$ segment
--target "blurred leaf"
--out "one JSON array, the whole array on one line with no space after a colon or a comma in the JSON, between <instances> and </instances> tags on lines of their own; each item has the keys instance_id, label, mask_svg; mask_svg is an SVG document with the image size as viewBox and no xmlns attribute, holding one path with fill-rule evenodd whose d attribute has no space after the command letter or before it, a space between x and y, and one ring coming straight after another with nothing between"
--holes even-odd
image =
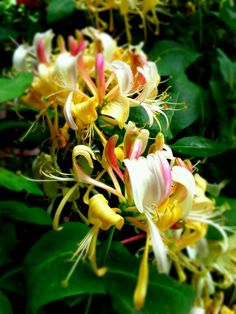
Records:
<instances>
[{"instance_id":1,"label":"blurred leaf","mask_svg":"<svg viewBox=\"0 0 236 314\"><path fill-rule=\"evenodd\" d=\"M70 259L78 244L84 237L89 230L87 226L81 223L73 222L64 225L62 231L51 231L43 236L34 246L26 257L25 265L26 279L28 290L28 306L30 311L35 312L40 308L49 303L58 300L68 297L94 293L99 294L104 294L105 292L102 282L93 272L87 263L79 263L70 280L68 287L64 288L61 283L66 277L73 264Z\"/></svg>"},{"instance_id":2,"label":"blurred leaf","mask_svg":"<svg viewBox=\"0 0 236 314\"><path fill-rule=\"evenodd\" d=\"M5 78L0 78L0 87L1 85L0 94L0 103L11 100L22 95L26 89L28 87L29 87L33 79L33 75L31 73L25 72L20 72L17 76L11 79Z\"/></svg>"},{"instance_id":3,"label":"blurred leaf","mask_svg":"<svg viewBox=\"0 0 236 314\"><path fill-rule=\"evenodd\" d=\"M216 104L218 116L219 122L220 120L219 127L219 132L221 135L221 137L225 137L228 138L231 136L230 127L230 123L227 108L228 107L223 104L228 100L225 97L225 93L222 92L222 86L216 80L212 80L208 83L210 83L210 87Z\"/></svg>"},{"instance_id":4,"label":"blurred leaf","mask_svg":"<svg viewBox=\"0 0 236 314\"><path fill-rule=\"evenodd\" d=\"M49 216L43 208L38 207L28 206L23 203L16 201L12 201L8 200L10 201L0 201L0 213L5 215L15 220L17 220L35 224L44 225L50 225L52 224L51 220Z\"/></svg>"},{"instance_id":5,"label":"blurred leaf","mask_svg":"<svg viewBox=\"0 0 236 314\"><path fill-rule=\"evenodd\" d=\"M75 9L75 2L70 0L51 0L47 8L47 19L48 23L52 23L58 21L67 17L72 14Z\"/></svg>"},{"instance_id":6,"label":"blurred leaf","mask_svg":"<svg viewBox=\"0 0 236 314\"><path fill-rule=\"evenodd\" d=\"M169 82L170 86L171 86L172 102L176 102L176 109L180 109L174 112L171 122L171 128L172 132L176 134L190 125L202 114L203 116L204 106L205 94L203 89L198 85L190 81L186 75L186 74L182 73ZM182 108L186 106L186 109Z\"/></svg>"},{"instance_id":7,"label":"blurred leaf","mask_svg":"<svg viewBox=\"0 0 236 314\"><path fill-rule=\"evenodd\" d=\"M229 86L232 92L236 87L236 63L232 62L228 57L222 50L218 48L217 51L218 55L218 59L217 57L220 66L220 70L223 77L225 81Z\"/></svg>"},{"instance_id":8,"label":"blurred leaf","mask_svg":"<svg viewBox=\"0 0 236 314\"><path fill-rule=\"evenodd\" d=\"M216 199L217 203L217 205L225 205L228 210L224 212L224 216L226 217L226 225L231 226L236 226L236 199L232 198L228 198L228 197L221 196Z\"/></svg>"},{"instance_id":9,"label":"blurred leaf","mask_svg":"<svg viewBox=\"0 0 236 314\"><path fill-rule=\"evenodd\" d=\"M15 269L5 272L1 278L0 276L0 288L7 291L13 292L17 294L23 294L25 288L23 284L24 280L23 279L22 269L20 268L16 268L18 269Z\"/></svg>"},{"instance_id":10,"label":"blurred leaf","mask_svg":"<svg viewBox=\"0 0 236 314\"><path fill-rule=\"evenodd\" d=\"M229 3L229 1L225 1L223 6L222 7L219 12L219 17L231 30L235 32L236 30L236 5L235 3L232 7Z\"/></svg>"},{"instance_id":11,"label":"blurred leaf","mask_svg":"<svg viewBox=\"0 0 236 314\"><path fill-rule=\"evenodd\" d=\"M221 196L216 198L215 197L217 209L215 210L219 210L223 207L224 211L225 210L223 214L222 215L223 220L225 225L229 227L231 226L234 228L236 224L236 199ZM210 240L223 240L223 238L221 234L217 229L211 226L209 226L207 234L207 239ZM230 235L232 235L232 232L227 232L227 229L226 232Z\"/></svg>"},{"instance_id":12,"label":"blurred leaf","mask_svg":"<svg viewBox=\"0 0 236 314\"><path fill-rule=\"evenodd\" d=\"M208 139L203 137L193 136L189 137L185 137L175 142L175 144L171 145L171 148L175 151L182 154L199 157L208 157L217 155L222 153L230 149L231 147L229 144L225 143L219 143Z\"/></svg>"},{"instance_id":13,"label":"blurred leaf","mask_svg":"<svg viewBox=\"0 0 236 314\"><path fill-rule=\"evenodd\" d=\"M9 261L8 256L11 252L15 246L17 241L15 228L13 224L9 223L2 225L2 227L0 231L0 266L2 266L8 262ZM0 212L1 214L1 210L0 208Z\"/></svg>"},{"instance_id":14,"label":"blurred leaf","mask_svg":"<svg viewBox=\"0 0 236 314\"><path fill-rule=\"evenodd\" d=\"M7 41L9 41L11 37L15 39L19 36L18 35L17 31L10 27L4 27L0 26L0 42Z\"/></svg>"},{"instance_id":15,"label":"blurred leaf","mask_svg":"<svg viewBox=\"0 0 236 314\"><path fill-rule=\"evenodd\" d=\"M1 121L0 126L0 131L9 129L14 128L24 128L29 127L29 122L25 121L6 120L5 121Z\"/></svg>"},{"instance_id":16,"label":"blurred leaf","mask_svg":"<svg viewBox=\"0 0 236 314\"><path fill-rule=\"evenodd\" d=\"M132 107L130 111L129 120L135 122L136 126L139 127L143 128L144 127L150 131L150 137L155 137L158 132L160 132L160 128L156 121L154 121L153 125L151 126L150 127L147 123L148 119L148 115L143 107L139 106L140 107ZM168 128L166 120L163 115L159 114L157 116L161 126L161 130L164 135L167 136L168 132ZM166 110L164 111L168 118L172 117L173 113L174 112L170 110Z\"/></svg>"},{"instance_id":17,"label":"blurred leaf","mask_svg":"<svg viewBox=\"0 0 236 314\"><path fill-rule=\"evenodd\" d=\"M140 261L128 253L124 253L123 249L117 243L116 248L112 247L107 263L108 271L104 278L104 282L107 287L107 290L111 297L114 308L118 313L137 314L135 313L151 314L155 312L154 309L158 307L158 314L170 314L174 313L183 314L188 314L193 304L194 296L192 289L188 286L184 284L181 284L169 277L165 275L158 274L157 270L152 266L150 265L149 283L146 301L144 307L141 311L136 311L134 308L133 299L133 295L137 280L137 274Z\"/></svg>"},{"instance_id":18,"label":"blurred leaf","mask_svg":"<svg viewBox=\"0 0 236 314\"><path fill-rule=\"evenodd\" d=\"M174 41L170 40L158 40L154 45L149 55L150 59L155 60L160 74L161 75L177 75L182 72L200 56L200 54L189 47L180 44Z\"/></svg>"},{"instance_id":19,"label":"blurred leaf","mask_svg":"<svg viewBox=\"0 0 236 314\"><path fill-rule=\"evenodd\" d=\"M1 292L0 293L0 309L2 314L13 314L13 312L11 304L8 298Z\"/></svg>"},{"instance_id":20,"label":"blurred leaf","mask_svg":"<svg viewBox=\"0 0 236 314\"><path fill-rule=\"evenodd\" d=\"M12 190L16 192L21 192L19 191L25 190L29 193L35 194L36 195L40 195L40 196L44 194L36 182L30 181L21 176L17 175L11 171L8 170L0 167L0 186L2 186L8 189Z\"/></svg>"}]
</instances>

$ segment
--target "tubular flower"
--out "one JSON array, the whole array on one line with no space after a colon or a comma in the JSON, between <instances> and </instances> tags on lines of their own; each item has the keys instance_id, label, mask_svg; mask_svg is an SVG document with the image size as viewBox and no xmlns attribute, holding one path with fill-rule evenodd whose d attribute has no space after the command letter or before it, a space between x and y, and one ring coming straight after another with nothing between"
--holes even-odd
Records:
<instances>
[{"instance_id":1,"label":"tubular flower","mask_svg":"<svg viewBox=\"0 0 236 314\"><path fill-rule=\"evenodd\" d=\"M147 233L147 237L150 235L151 244L159 272L168 273L170 264L167 258L167 248L162 238L162 232L167 230L178 221L186 216L192 207L193 196L195 184L192 174L184 168L177 166L171 167L168 161L160 151L155 153L149 154L147 158L141 157L137 159L125 159L125 163L128 174L128 178L126 181L126 185L129 190L131 185L132 196L135 206L139 213L143 216L142 220L147 222L141 224L135 219L130 220L138 227L143 228ZM135 291L135 295L142 295L142 299L135 297L135 305L138 310L144 304L145 294L138 291L143 290L146 283L140 284L140 278ZM173 181L178 188L172 189ZM141 270L144 266L140 267L139 279L142 275ZM147 259L143 257L143 262Z\"/></svg>"},{"instance_id":2,"label":"tubular flower","mask_svg":"<svg viewBox=\"0 0 236 314\"><path fill-rule=\"evenodd\" d=\"M136 159L140 157L142 155L146 148L148 141L149 135L149 131L146 129L138 129L133 122L129 121L126 130L123 142L124 150L125 157L128 159Z\"/></svg>"},{"instance_id":3,"label":"tubular flower","mask_svg":"<svg viewBox=\"0 0 236 314\"><path fill-rule=\"evenodd\" d=\"M158 96L158 86L160 79L155 63L148 60L140 45L132 47L119 47L112 37L91 27L76 33L76 37L69 36L67 46L61 35L57 39L57 49L52 49L53 32L49 30L44 33L37 33L34 38L32 46L20 45L16 50L13 57L13 62L17 71L26 70L31 71L35 74L33 82L27 95L23 97L24 102L40 111L40 116L45 116L51 130L51 141L56 145L55 138L59 136L58 120L55 120L53 131L48 111L52 109L58 111L58 116L62 111L65 122L72 130L85 134L84 139L93 137L94 125L100 119L112 127L117 125L120 129L124 128L128 120L131 107L141 106L146 110L150 126L155 120L159 123L157 115L162 114L166 117L163 110L167 97L162 95Z\"/></svg>"},{"instance_id":4,"label":"tubular flower","mask_svg":"<svg viewBox=\"0 0 236 314\"><path fill-rule=\"evenodd\" d=\"M123 226L124 222L124 218L115 212L119 209L112 209L108 204L108 202L105 197L101 194L97 194L90 198L89 202L88 219L89 223L93 225L88 233L85 237L79 244L78 248L72 257L72 260L76 259L73 265L66 278L63 282L63 286L68 286L69 280L71 276L72 276L76 266L82 258L88 258L94 271L99 277L104 275L107 272L105 267L98 268L96 261L96 243L98 235L100 229L107 230L114 225L119 231Z\"/></svg>"},{"instance_id":5,"label":"tubular flower","mask_svg":"<svg viewBox=\"0 0 236 314\"><path fill-rule=\"evenodd\" d=\"M102 194L97 194L90 198L89 203L88 219L91 224L98 225L102 230L106 230L113 226L120 230L122 227L124 223L124 218L118 214L116 213L117 209L112 209L108 204L108 202Z\"/></svg>"},{"instance_id":6,"label":"tubular flower","mask_svg":"<svg viewBox=\"0 0 236 314\"><path fill-rule=\"evenodd\" d=\"M73 265L62 285L67 286L70 278L81 259L88 259L96 275L103 276L106 271L105 264L106 254L103 259L104 265L98 267L96 259L96 244L101 232L104 239L107 235L107 255L112 241L113 233L121 231L121 243L125 244L145 238L145 244L138 247L138 252L142 252L137 282L133 297L135 308L139 311L144 305L147 292L149 272L149 260L153 259L160 273L176 274L181 282L192 278L192 284L198 292L191 313L202 313L217 301L213 296L215 284L219 290L230 287L236 281L236 269L235 236L229 237L228 232L234 233L234 229L224 225L223 213L226 206L216 207L215 200L208 194L210 190L206 180L200 176L189 160L183 160L174 156L170 147L165 144L164 135L160 132L154 135L155 129L149 127L155 122L160 125L158 115L163 114L168 127L168 119L164 112L168 102L167 93L158 94L160 78L156 64L148 60L140 44L135 46L127 45L119 46L116 40L104 32L88 27L68 37L67 42L59 35L55 49L51 46L53 35L51 30L35 35L32 46L26 44L18 46L13 57L15 71L32 71L34 81L21 98L25 104L36 109L37 114L30 130L42 119L43 127L48 126L50 140L47 153L42 153L35 162L33 169L36 181L41 182L46 194L50 200L49 212L54 213L52 227L58 231L62 229L61 222L71 220L77 213L82 222L91 226L89 232L79 244L72 257ZM140 6L141 1L120 1L119 7L128 27L128 13L139 6L141 19L155 19L155 3L146 1ZM213 227L222 235L222 240L209 242L206 236L209 226ZM140 121L135 121L134 107L138 107L140 114L145 110L146 120L140 128ZM72 208L75 213L71 216L63 216L65 207ZM215 283L211 273L218 273L223 283ZM127 230L132 233L141 232L124 239L123 235ZM221 301L222 313L228 310ZM95 6L95 1L89 1L90 8ZM58 204L56 210L52 211L54 204ZM116 0L107 2L116 4ZM126 223L128 228L122 229ZM101 7L105 5L103 0Z\"/></svg>"}]
</instances>

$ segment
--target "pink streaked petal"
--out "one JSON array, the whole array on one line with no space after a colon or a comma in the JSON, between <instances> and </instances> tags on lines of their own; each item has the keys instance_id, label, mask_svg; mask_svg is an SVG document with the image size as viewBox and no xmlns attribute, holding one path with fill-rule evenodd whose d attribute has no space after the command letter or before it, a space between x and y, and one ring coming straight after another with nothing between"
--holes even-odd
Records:
<instances>
[{"instance_id":1,"label":"pink streaked petal","mask_svg":"<svg viewBox=\"0 0 236 314\"><path fill-rule=\"evenodd\" d=\"M106 145L105 150L106 158L112 168L117 174L121 179L123 182L124 180L124 175L120 169L117 163L117 158L115 154L115 145L116 145L118 138L118 134L117 136L116 134L109 138L109 139Z\"/></svg>"},{"instance_id":2,"label":"pink streaked petal","mask_svg":"<svg viewBox=\"0 0 236 314\"><path fill-rule=\"evenodd\" d=\"M172 183L172 177L171 168L169 163L166 158L161 155L161 154L157 152L156 154L157 154L160 160L160 162L162 173L164 180L164 193L162 202L164 202L168 197L171 191Z\"/></svg>"},{"instance_id":3,"label":"pink streaked petal","mask_svg":"<svg viewBox=\"0 0 236 314\"><path fill-rule=\"evenodd\" d=\"M69 36L68 40L69 50L71 54L71 55L76 56L79 52L83 51L86 45L86 41L84 40L82 40L79 44L78 42L73 36Z\"/></svg>"},{"instance_id":4,"label":"pink streaked petal","mask_svg":"<svg viewBox=\"0 0 236 314\"><path fill-rule=\"evenodd\" d=\"M104 58L102 54L100 53L98 53L96 57L96 78L97 90L99 102L103 102L102 101L105 95L105 80L104 63Z\"/></svg>"},{"instance_id":5,"label":"pink streaked petal","mask_svg":"<svg viewBox=\"0 0 236 314\"><path fill-rule=\"evenodd\" d=\"M44 40L43 38L40 38L37 43L36 46L36 51L37 57L40 63L43 63L48 64L49 62L50 61L45 49L45 45Z\"/></svg>"},{"instance_id":6,"label":"pink streaked petal","mask_svg":"<svg viewBox=\"0 0 236 314\"><path fill-rule=\"evenodd\" d=\"M129 147L126 152L126 157L129 159L137 159L141 156L142 152L142 141L139 139L138 139L133 143L132 147Z\"/></svg>"}]
</instances>

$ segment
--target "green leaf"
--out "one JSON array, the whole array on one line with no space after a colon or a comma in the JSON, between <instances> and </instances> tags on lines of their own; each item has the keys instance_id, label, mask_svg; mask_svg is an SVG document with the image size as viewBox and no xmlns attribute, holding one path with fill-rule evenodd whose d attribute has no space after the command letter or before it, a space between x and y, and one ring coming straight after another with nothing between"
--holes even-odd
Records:
<instances>
[{"instance_id":1,"label":"green leaf","mask_svg":"<svg viewBox=\"0 0 236 314\"><path fill-rule=\"evenodd\" d=\"M198 58L200 54L189 47L180 44L174 41L170 40L158 40L154 45L151 52L149 54L150 59L156 61L157 65L160 75L176 75L182 72Z\"/></svg>"},{"instance_id":2,"label":"green leaf","mask_svg":"<svg viewBox=\"0 0 236 314\"><path fill-rule=\"evenodd\" d=\"M137 314L135 313L144 314L150 314L155 313L155 309L158 309L158 314L170 314L174 313L183 314L188 314L192 306L194 299L194 295L192 290L189 286L179 283L168 276L159 274L153 266L149 265L149 282L147 295L145 305L141 311L135 311L133 303L133 295L137 280L137 274L140 261L134 257L120 249L117 243L116 248L112 247L107 263L108 271L104 278L104 282L111 297L114 308L118 313Z\"/></svg>"},{"instance_id":3,"label":"green leaf","mask_svg":"<svg viewBox=\"0 0 236 314\"><path fill-rule=\"evenodd\" d=\"M233 5L233 6L228 3L231 1L225 1L223 6L222 7L219 12L219 17L231 30L235 32L236 30L236 4Z\"/></svg>"},{"instance_id":4,"label":"green leaf","mask_svg":"<svg viewBox=\"0 0 236 314\"><path fill-rule=\"evenodd\" d=\"M220 70L223 77L225 81L229 86L232 92L236 87L236 64L229 59L228 57L222 50L218 48L217 51L218 55L218 59L217 57L220 66Z\"/></svg>"},{"instance_id":5,"label":"green leaf","mask_svg":"<svg viewBox=\"0 0 236 314\"><path fill-rule=\"evenodd\" d=\"M36 182L30 181L25 178L15 174L15 173L4 168L0 168L0 186L2 186L13 191L18 192L24 190L28 192L36 195L40 195L40 196L44 194Z\"/></svg>"},{"instance_id":6,"label":"green leaf","mask_svg":"<svg viewBox=\"0 0 236 314\"><path fill-rule=\"evenodd\" d=\"M17 241L15 228L13 224L9 223L5 224L3 224L0 231L0 266L2 266L8 262L9 262L8 256L14 248L16 244Z\"/></svg>"},{"instance_id":7,"label":"green leaf","mask_svg":"<svg viewBox=\"0 0 236 314\"><path fill-rule=\"evenodd\" d=\"M172 100L171 101L176 103L176 107L177 111L174 112L171 122L171 128L172 132L176 134L190 125L200 116L198 115L204 115L203 111L204 109L205 94L203 89L198 85L190 81L186 75L186 74L182 73L169 82L171 89Z\"/></svg>"},{"instance_id":8,"label":"green leaf","mask_svg":"<svg viewBox=\"0 0 236 314\"><path fill-rule=\"evenodd\" d=\"M1 292L0 293L0 307L1 313L6 314L13 314L13 312L11 304L8 298Z\"/></svg>"},{"instance_id":9,"label":"green leaf","mask_svg":"<svg viewBox=\"0 0 236 314\"><path fill-rule=\"evenodd\" d=\"M171 145L171 148L175 151L179 153L197 157L208 157L217 155L222 153L230 149L231 147L229 144L216 142L203 137L196 136L193 136L189 137L185 137L175 142L175 144Z\"/></svg>"},{"instance_id":10,"label":"green leaf","mask_svg":"<svg viewBox=\"0 0 236 314\"><path fill-rule=\"evenodd\" d=\"M40 308L49 303L66 297L77 296L84 294L90 294L94 293L99 294L104 294L105 292L102 282L93 272L89 264L80 262L70 280L68 287L64 288L61 283L66 277L73 264L70 260L77 247L78 244L84 237L89 230L87 226L83 224L75 222L64 224L62 231L51 231L43 236L34 246L26 257L25 265L26 279L28 290L28 307L30 311L35 312Z\"/></svg>"},{"instance_id":11,"label":"green leaf","mask_svg":"<svg viewBox=\"0 0 236 314\"><path fill-rule=\"evenodd\" d=\"M33 78L33 74L26 72L21 72L15 77L11 79L5 78L0 78L0 87L1 85L0 94L0 103L11 100L22 95L26 89L28 87L29 87L32 82Z\"/></svg>"},{"instance_id":12,"label":"green leaf","mask_svg":"<svg viewBox=\"0 0 236 314\"><path fill-rule=\"evenodd\" d=\"M229 227L233 227L234 228L236 224L236 199L221 196L216 198L215 197L217 209L215 210L220 210L222 206L224 210L225 210L222 216L225 225ZM207 239L212 240L222 240L223 238L222 236L217 229L211 226L209 226L207 234ZM228 232L228 235L231 236L233 232Z\"/></svg>"},{"instance_id":13,"label":"green leaf","mask_svg":"<svg viewBox=\"0 0 236 314\"><path fill-rule=\"evenodd\" d=\"M75 9L75 2L70 0L51 0L47 8L47 19L48 23L52 23L58 21L67 17L73 13Z\"/></svg>"},{"instance_id":14,"label":"green leaf","mask_svg":"<svg viewBox=\"0 0 236 314\"><path fill-rule=\"evenodd\" d=\"M24 293L25 288L23 284L24 280L22 270L21 268L16 268L18 269L13 269L4 273L2 277L0 277L0 288L7 291L13 292L20 295Z\"/></svg>"},{"instance_id":15,"label":"green leaf","mask_svg":"<svg viewBox=\"0 0 236 314\"><path fill-rule=\"evenodd\" d=\"M5 121L1 121L0 127L0 131L5 130L7 130L13 128L24 128L29 127L29 123L25 121L6 120Z\"/></svg>"},{"instance_id":16,"label":"green leaf","mask_svg":"<svg viewBox=\"0 0 236 314\"><path fill-rule=\"evenodd\" d=\"M215 101L218 115L220 121L219 126L219 132L221 135L221 137L225 137L228 138L231 136L230 123L228 114L228 110L227 106L224 106L224 103L228 102L226 98L224 97L226 96L224 92L222 92L222 86L216 80L212 80L208 83L210 83L210 88Z\"/></svg>"},{"instance_id":17,"label":"green leaf","mask_svg":"<svg viewBox=\"0 0 236 314\"><path fill-rule=\"evenodd\" d=\"M12 201L8 200L10 201L0 201L0 213L5 215L15 220L17 220L35 224L42 225L50 225L52 224L51 220L49 216L43 208L38 207L28 206L23 203L16 201Z\"/></svg>"},{"instance_id":18,"label":"green leaf","mask_svg":"<svg viewBox=\"0 0 236 314\"><path fill-rule=\"evenodd\" d=\"M221 196L216 199L217 205L222 206L220 205L224 205L224 206L229 209L224 212L224 216L226 217L226 225L229 226L236 226L236 199L232 198L228 198L228 197Z\"/></svg>"}]
</instances>

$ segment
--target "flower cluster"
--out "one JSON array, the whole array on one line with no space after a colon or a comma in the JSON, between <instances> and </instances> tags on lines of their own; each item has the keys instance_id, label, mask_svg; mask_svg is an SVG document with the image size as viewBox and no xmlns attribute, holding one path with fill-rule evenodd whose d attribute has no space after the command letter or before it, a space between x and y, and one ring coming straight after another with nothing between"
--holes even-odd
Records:
<instances>
[{"instance_id":1,"label":"flower cluster","mask_svg":"<svg viewBox=\"0 0 236 314\"><path fill-rule=\"evenodd\" d=\"M94 271L99 276L105 275L106 268L97 266L96 255L96 243L100 230L106 231L111 228L119 230L123 244L134 241L141 237L146 239L139 271L138 281L134 293L134 304L136 309L141 309L144 305L148 283L148 263L153 260L159 272L169 274L171 269L175 269L180 281L186 281L185 269L193 274L193 285L197 286L198 295L193 313L198 312L207 307L206 300L214 302L211 297L215 284L210 272L217 271L225 276L225 287L231 286L236 274L230 274L220 254L224 252L231 254L234 249L230 246L226 230L221 221L222 209L215 208L215 201L206 195L207 182L202 178L189 160L183 160L173 155L171 148L165 144L164 135L160 132L152 139L148 128L154 123L160 126L159 116L164 115L168 126L168 120L164 111L168 106L168 96L165 92L159 95L158 88L160 77L155 63L148 60L141 46L118 46L117 42L108 34L89 27L69 37L67 42L59 35L56 40L57 46L52 50L53 32L37 33L31 46L24 44L18 46L13 57L15 71L31 71L34 76L33 83L21 100L27 105L37 110L36 120L46 120L50 133L49 150L40 154L34 164L34 173L37 179L45 185L45 191L50 199L50 183L57 182L56 188L62 198L54 214L53 229L60 230L63 210L68 202L72 202L76 212L83 222L91 226L89 233L79 245L72 258L75 262L63 284L67 286L76 266L82 258L89 260ZM209 224L217 229L224 240L217 243L217 264L211 256L209 246L205 238ZM146 124L141 128L137 127L137 121L130 121L130 113L133 107L141 107L147 118ZM127 240L122 232L124 224L132 228L133 236ZM203 245L208 253L200 258L198 252ZM205 290L210 285L212 289L206 297Z\"/></svg>"}]
</instances>

